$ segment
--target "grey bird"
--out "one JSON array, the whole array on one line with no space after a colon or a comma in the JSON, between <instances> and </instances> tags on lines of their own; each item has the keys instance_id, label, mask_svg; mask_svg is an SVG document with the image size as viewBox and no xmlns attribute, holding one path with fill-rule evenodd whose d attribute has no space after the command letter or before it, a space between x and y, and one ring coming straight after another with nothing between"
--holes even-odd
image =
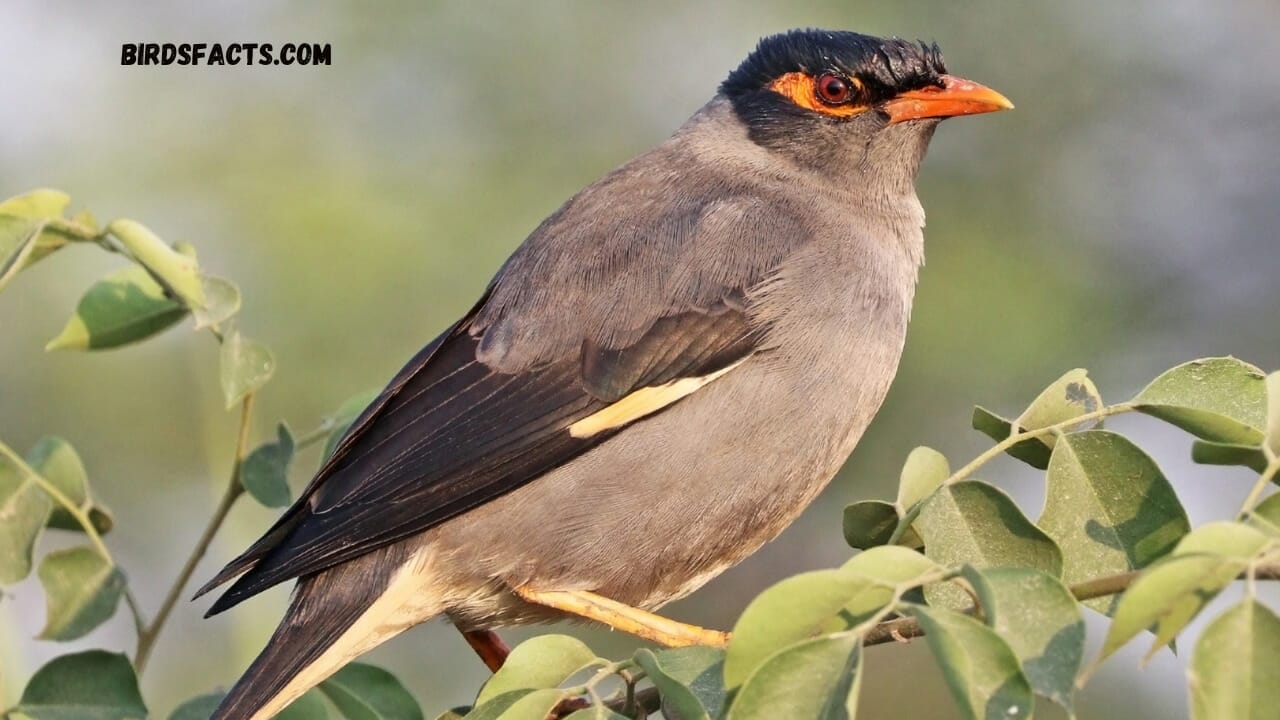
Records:
<instances>
[{"instance_id":1,"label":"grey bird","mask_svg":"<svg viewBox=\"0 0 1280 720\"><path fill-rule=\"evenodd\" d=\"M931 136L942 118L1011 108L1009 101L989 88L947 74L938 47L846 32L804 30L766 37L702 108L667 140L579 192L537 227L500 270L472 310L418 353L355 422L300 497L263 536L199 592L236 580L208 611L217 614L278 583L298 579L288 611L267 645L215 712L214 720L268 718L355 657L417 623L442 614L463 631L492 668L503 660L491 628L579 615L670 645L725 642L725 635L651 615L748 556L790 524L834 476L881 405L900 360L922 255L924 215L913 184Z\"/></svg>"}]
</instances>

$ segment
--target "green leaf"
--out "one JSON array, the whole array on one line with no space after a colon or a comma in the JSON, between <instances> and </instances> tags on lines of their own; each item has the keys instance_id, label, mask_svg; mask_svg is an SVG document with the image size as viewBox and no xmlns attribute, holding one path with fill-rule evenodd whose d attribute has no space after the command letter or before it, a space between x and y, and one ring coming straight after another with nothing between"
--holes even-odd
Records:
<instances>
[{"instance_id":1,"label":"green leaf","mask_svg":"<svg viewBox=\"0 0 1280 720\"><path fill-rule=\"evenodd\" d=\"M137 222L126 219L117 219L109 224L108 229L120 242L133 258L171 291L188 308L202 308L206 305L203 287L195 259L177 251L165 243L149 229Z\"/></svg>"},{"instance_id":2,"label":"green leaf","mask_svg":"<svg viewBox=\"0 0 1280 720\"><path fill-rule=\"evenodd\" d=\"M125 580L119 569L92 548L82 546L51 552L40 563L38 575L45 590L47 613L45 626L38 637L47 640L68 641L83 637L114 615L125 585Z\"/></svg>"},{"instance_id":3,"label":"green leaf","mask_svg":"<svg viewBox=\"0 0 1280 720\"><path fill-rule=\"evenodd\" d=\"M551 688L529 691L519 691L520 695L512 702L506 703L507 697L515 693L505 693L478 707L467 716L468 720L545 720L551 712L568 694L560 690ZM494 709L499 707L505 708L495 714Z\"/></svg>"},{"instance_id":4,"label":"green leaf","mask_svg":"<svg viewBox=\"0 0 1280 720\"><path fill-rule=\"evenodd\" d=\"M1101 409L1104 404L1098 390L1084 369L1073 369L1065 374L1044 390L1013 423L1024 430L1036 430L1059 424ZM1055 444L1054 436L1046 436L1040 441L1050 448Z\"/></svg>"},{"instance_id":5,"label":"green leaf","mask_svg":"<svg viewBox=\"0 0 1280 720\"><path fill-rule=\"evenodd\" d=\"M924 540L926 557L942 565L970 564L978 568L1012 566L1036 568L1055 576L1062 574L1063 560L1061 552L1050 538L1026 518L1014 502L999 489L981 481L965 481L946 486L930 498L922 507L916 526ZM959 609L969 606L967 595L956 585L940 583L926 586L925 595L930 605Z\"/></svg>"},{"instance_id":6,"label":"green leaf","mask_svg":"<svg viewBox=\"0 0 1280 720\"><path fill-rule=\"evenodd\" d=\"M113 348L140 341L153 336L180 322L187 312L184 307L167 296L161 286L141 267L131 266L110 274L94 284L79 301L75 314L70 318L59 335L46 344L46 351L62 349L93 350Z\"/></svg>"},{"instance_id":7,"label":"green leaf","mask_svg":"<svg viewBox=\"0 0 1280 720\"><path fill-rule=\"evenodd\" d=\"M1252 511L1250 521L1253 525L1274 536L1280 536L1280 492L1267 497Z\"/></svg>"},{"instance_id":8,"label":"green leaf","mask_svg":"<svg viewBox=\"0 0 1280 720\"><path fill-rule=\"evenodd\" d=\"M86 209L82 209L71 216L71 221L90 233L96 234L101 231L99 224L93 213Z\"/></svg>"},{"instance_id":9,"label":"green leaf","mask_svg":"<svg viewBox=\"0 0 1280 720\"><path fill-rule=\"evenodd\" d=\"M1250 598L1222 614L1207 627L1197 642L1188 676L1192 720L1266 720L1274 717L1280 705L1280 683L1275 682L1276 671L1280 666L1280 619L1266 607Z\"/></svg>"},{"instance_id":10,"label":"green leaf","mask_svg":"<svg viewBox=\"0 0 1280 720\"><path fill-rule=\"evenodd\" d=\"M39 247L46 221L61 217L70 200L66 194L55 190L41 189L5 200L0 205L0 288L4 287L17 272L38 258L37 253L46 254L57 248Z\"/></svg>"},{"instance_id":11,"label":"green leaf","mask_svg":"<svg viewBox=\"0 0 1280 720\"><path fill-rule=\"evenodd\" d=\"M44 225L43 230L35 241L34 247L19 268L19 270L27 268L65 246L72 241L86 241L100 232L96 220L88 210L82 210L71 217L68 223L80 227L72 228L51 222ZM45 221L62 219L60 216L45 217ZM0 216L0 225L3 225L4 216Z\"/></svg>"},{"instance_id":12,"label":"green leaf","mask_svg":"<svg viewBox=\"0 0 1280 720\"><path fill-rule=\"evenodd\" d=\"M1038 523L1062 548L1064 563L1062 578L1069 585L1089 579L1144 567L1168 553L1189 528L1187 517L1174 492L1156 464L1143 451L1123 436L1107 431L1093 430L1065 435L1056 446L1048 470L1045 508ZM1099 598L1085 603L1099 612L1109 613L1114 599Z\"/></svg>"},{"instance_id":13,"label":"green leaf","mask_svg":"<svg viewBox=\"0 0 1280 720\"><path fill-rule=\"evenodd\" d=\"M295 450L295 440L283 421L277 425L277 441L258 446L245 459L241 467L240 478L246 490L261 504L268 507L282 507L290 504L291 494L288 482L288 474Z\"/></svg>"},{"instance_id":14,"label":"green leaf","mask_svg":"<svg viewBox=\"0 0 1280 720\"><path fill-rule=\"evenodd\" d=\"M227 409L232 408L247 395L259 389L269 381L275 371L276 361L274 355L268 347L261 343L246 337L236 330L224 335L220 353L220 381Z\"/></svg>"},{"instance_id":15,"label":"green leaf","mask_svg":"<svg viewBox=\"0 0 1280 720\"><path fill-rule=\"evenodd\" d=\"M357 394L347 399L334 414L325 419L334 426L327 438L323 454L324 459L329 458L351 424L360 414L380 393L380 389L370 389Z\"/></svg>"},{"instance_id":16,"label":"green leaf","mask_svg":"<svg viewBox=\"0 0 1280 720\"><path fill-rule=\"evenodd\" d=\"M219 691L215 691L187 700L180 705L169 715L169 720L208 720L226 693Z\"/></svg>"},{"instance_id":17,"label":"green leaf","mask_svg":"<svg viewBox=\"0 0 1280 720\"><path fill-rule=\"evenodd\" d=\"M437 716L434 720L463 720L472 709L470 706L459 706L448 710Z\"/></svg>"},{"instance_id":18,"label":"green leaf","mask_svg":"<svg viewBox=\"0 0 1280 720\"><path fill-rule=\"evenodd\" d=\"M999 443L1005 440L1020 430L1013 421L999 416L980 406L975 406L971 426ZM1007 454L1038 469L1043 469L1047 466L1051 452L1049 446L1041 439L1032 438L1018 442L1006 450Z\"/></svg>"},{"instance_id":19,"label":"green leaf","mask_svg":"<svg viewBox=\"0 0 1280 720\"><path fill-rule=\"evenodd\" d=\"M854 556L842 566L841 570L851 572L893 586L910 584L924 576L940 569L937 563L918 552L901 546L883 546L864 551Z\"/></svg>"},{"instance_id":20,"label":"green leaf","mask_svg":"<svg viewBox=\"0 0 1280 720\"><path fill-rule=\"evenodd\" d=\"M300 697L289 704L275 716L275 720L323 720L329 717L329 708L318 690L309 690ZM169 716L169 720L208 720L227 694L219 690L193 698L183 703Z\"/></svg>"},{"instance_id":21,"label":"green leaf","mask_svg":"<svg viewBox=\"0 0 1280 720\"><path fill-rule=\"evenodd\" d=\"M751 601L735 624L725 657L724 670L725 687L731 689L739 687L764 660L784 647L816 635L825 622L836 616L858 592L873 583L865 577L843 570L820 570L803 573L784 579L764 591Z\"/></svg>"},{"instance_id":22,"label":"green leaf","mask_svg":"<svg viewBox=\"0 0 1280 720\"><path fill-rule=\"evenodd\" d=\"M975 407L971 427L1000 442L1019 432L1042 429L1100 409L1103 405L1101 396L1084 369L1074 369L1065 374L1043 391L1016 420L1008 420L980 406ZM1046 469L1056 440L1054 434L1024 440L1010 447L1006 453L1038 469Z\"/></svg>"},{"instance_id":23,"label":"green leaf","mask_svg":"<svg viewBox=\"0 0 1280 720\"><path fill-rule=\"evenodd\" d=\"M61 218L70 202L70 196L61 191L46 188L42 188L16 196L5 199L0 205L0 215L39 220Z\"/></svg>"},{"instance_id":24,"label":"green leaf","mask_svg":"<svg viewBox=\"0 0 1280 720\"><path fill-rule=\"evenodd\" d=\"M239 286L228 280L203 274L200 279L205 302L203 307L194 308L195 328L216 327L236 314L240 309L242 300Z\"/></svg>"},{"instance_id":25,"label":"green leaf","mask_svg":"<svg viewBox=\"0 0 1280 720\"><path fill-rule=\"evenodd\" d=\"M1263 441L1266 424L1266 383L1264 374L1258 368L1231 357L1196 360L1180 365L1162 374L1133 399L1138 410L1173 424L1202 439L1222 443L1257 445Z\"/></svg>"},{"instance_id":26,"label":"green leaf","mask_svg":"<svg viewBox=\"0 0 1280 720\"><path fill-rule=\"evenodd\" d=\"M908 456L901 473L896 507L899 514L905 516L916 504L925 499L938 489L951 473L947 458L937 451L923 445L914 449Z\"/></svg>"},{"instance_id":27,"label":"green leaf","mask_svg":"<svg viewBox=\"0 0 1280 720\"><path fill-rule=\"evenodd\" d=\"M1031 717L1034 699L1031 686L1020 668L1018 659L1011 647L996 632L969 616L943 609L912 606L909 611L925 631L927 640L964 717L989 720L1008 720Z\"/></svg>"},{"instance_id":28,"label":"green leaf","mask_svg":"<svg viewBox=\"0 0 1280 720\"><path fill-rule=\"evenodd\" d=\"M1266 443L1272 452L1273 456L1280 456L1280 370L1267 376L1265 382L1267 401Z\"/></svg>"},{"instance_id":29,"label":"green leaf","mask_svg":"<svg viewBox=\"0 0 1280 720\"><path fill-rule=\"evenodd\" d=\"M877 500L866 500L847 505L843 514L843 531L846 542L855 549L866 549L888 544L899 522L898 512L893 504Z\"/></svg>"},{"instance_id":30,"label":"green leaf","mask_svg":"<svg viewBox=\"0 0 1280 720\"><path fill-rule=\"evenodd\" d=\"M1147 570L1121 596L1096 665L1143 631L1154 627L1156 637L1147 655L1148 659L1166 645L1224 588L1233 581L1248 564L1247 560L1220 556L1196 554L1175 556Z\"/></svg>"},{"instance_id":31,"label":"green leaf","mask_svg":"<svg viewBox=\"0 0 1280 720\"><path fill-rule=\"evenodd\" d=\"M841 610L839 617L820 626L823 633L837 632L852 629L867 621L895 600L898 595L917 587L930 577L936 577L941 568L935 563L918 552L901 546L882 546L859 553L839 569L871 581L859 587Z\"/></svg>"},{"instance_id":32,"label":"green leaf","mask_svg":"<svg viewBox=\"0 0 1280 720\"><path fill-rule=\"evenodd\" d=\"M1253 527L1239 523L1226 521L1218 521L1202 526L1191 531L1180 540L1173 550L1173 555L1198 554L1208 554L1239 558L1249 560L1260 554L1271 543L1271 539L1263 532Z\"/></svg>"},{"instance_id":33,"label":"green leaf","mask_svg":"<svg viewBox=\"0 0 1280 720\"><path fill-rule=\"evenodd\" d=\"M634 659L661 694L663 716L669 720L707 720L718 717L724 701L723 665L724 653L717 649L701 647L686 647L654 652L647 649L636 650Z\"/></svg>"},{"instance_id":34,"label":"green leaf","mask_svg":"<svg viewBox=\"0 0 1280 720\"><path fill-rule=\"evenodd\" d=\"M324 720L330 716L328 708L320 692L313 689L303 694L283 709L280 713L275 716L274 720ZM347 720L355 720L355 716L347 716Z\"/></svg>"},{"instance_id":35,"label":"green leaf","mask_svg":"<svg viewBox=\"0 0 1280 720\"><path fill-rule=\"evenodd\" d=\"M567 635L549 634L535 637L522 643L512 650L503 665L480 690L475 705L479 707L500 696L515 690L527 689L536 690L556 687L575 674L599 661L595 654L581 641Z\"/></svg>"},{"instance_id":36,"label":"green leaf","mask_svg":"<svg viewBox=\"0 0 1280 720\"><path fill-rule=\"evenodd\" d=\"M746 679L731 705L725 720L774 720L785 718L824 720L851 719L855 716L861 673L861 638L849 632L819 637L789 646L772 655Z\"/></svg>"},{"instance_id":37,"label":"green leaf","mask_svg":"<svg viewBox=\"0 0 1280 720\"><path fill-rule=\"evenodd\" d=\"M1031 688L1037 693L1052 700L1068 710L1072 708L1074 679L1084 657L1085 625L1079 605L1069 591L1057 578L1030 568L994 568L980 571L968 565L963 572L978 595L986 622L1010 647L1018 658Z\"/></svg>"},{"instance_id":38,"label":"green leaf","mask_svg":"<svg viewBox=\"0 0 1280 720\"><path fill-rule=\"evenodd\" d=\"M29 265L36 249L37 241L45 225L44 221L26 219L0 214L0 290L21 270Z\"/></svg>"},{"instance_id":39,"label":"green leaf","mask_svg":"<svg viewBox=\"0 0 1280 720\"><path fill-rule=\"evenodd\" d=\"M1248 467L1258 473L1263 472L1267 463L1265 454L1259 446L1244 445L1227 443L1219 443L1202 440L1194 440L1192 446L1192 460L1200 464L1224 466L1241 466Z\"/></svg>"},{"instance_id":40,"label":"green leaf","mask_svg":"<svg viewBox=\"0 0 1280 720\"><path fill-rule=\"evenodd\" d=\"M39 669L28 683L15 710L35 720L145 720L148 713L141 696L133 667L124 655L97 650L56 657Z\"/></svg>"},{"instance_id":41,"label":"green leaf","mask_svg":"<svg viewBox=\"0 0 1280 720\"><path fill-rule=\"evenodd\" d=\"M92 503L89 493L87 475L82 461L72 445L63 438L48 436L38 441L28 453L26 459L32 468L57 488L81 510L87 512L94 529L101 534L109 532L113 526L113 520L108 510ZM55 502L47 526L58 529L76 531L83 531L81 524L64 508Z\"/></svg>"},{"instance_id":42,"label":"green leaf","mask_svg":"<svg viewBox=\"0 0 1280 720\"><path fill-rule=\"evenodd\" d=\"M334 704L347 720L422 720L423 714L417 702L395 676L385 670L371 665L353 662L348 664L319 685L319 689Z\"/></svg>"},{"instance_id":43,"label":"green leaf","mask_svg":"<svg viewBox=\"0 0 1280 720\"><path fill-rule=\"evenodd\" d=\"M33 479L0 455L0 585L16 583L27 577L31 570L35 544L47 521L53 506L52 501Z\"/></svg>"},{"instance_id":44,"label":"green leaf","mask_svg":"<svg viewBox=\"0 0 1280 720\"><path fill-rule=\"evenodd\" d=\"M78 508L83 509L89 505L87 482L87 474L82 461L72 445L64 439L56 436L47 436L40 439L27 454L25 460L34 470L47 480ZM69 522L78 526L64 508L58 507L49 521L52 526L57 520L57 516L61 513L63 522Z\"/></svg>"},{"instance_id":45,"label":"green leaf","mask_svg":"<svg viewBox=\"0 0 1280 720\"><path fill-rule=\"evenodd\" d=\"M521 689L500 694L482 704L478 704L466 714L467 720L495 720L503 715L503 713L517 702L536 691L527 689ZM553 690L550 692L559 692Z\"/></svg>"}]
</instances>

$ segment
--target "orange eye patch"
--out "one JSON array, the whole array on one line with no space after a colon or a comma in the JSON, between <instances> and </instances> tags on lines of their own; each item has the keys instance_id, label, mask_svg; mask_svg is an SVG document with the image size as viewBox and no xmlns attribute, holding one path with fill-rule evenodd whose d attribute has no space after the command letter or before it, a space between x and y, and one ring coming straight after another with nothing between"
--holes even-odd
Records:
<instances>
[{"instance_id":1,"label":"orange eye patch","mask_svg":"<svg viewBox=\"0 0 1280 720\"><path fill-rule=\"evenodd\" d=\"M782 95L800 107L833 117L849 117L865 111L868 107L862 100L864 96L863 85L855 78L846 78L825 74L817 78L802 72L792 72L783 75L770 84L770 89ZM842 85L844 92L839 92Z\"/></svg>"}]
</instances>

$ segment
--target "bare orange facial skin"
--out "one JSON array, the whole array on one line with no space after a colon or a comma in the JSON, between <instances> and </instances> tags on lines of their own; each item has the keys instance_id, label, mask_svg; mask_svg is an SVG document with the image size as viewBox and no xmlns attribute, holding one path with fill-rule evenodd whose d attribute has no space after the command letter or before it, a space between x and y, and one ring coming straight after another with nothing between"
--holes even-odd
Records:
<instances>
[{"instance_id":1,"label":"bare orange facial skin","mask_svg":"<svg viewBox=\"0 0 1280 720\"><path fill-rule=\"evenodd\" d=\"M833 117L847 118L867 110L868 106L855 100L841 104L829 104L822 101L819 95L815 77L802 72L792 72L783 75L770 84L770 89L782 95L800 107ZM862 93L862 87L857 79L850 79L858 93Z\"/></svg>"}]
</instances>

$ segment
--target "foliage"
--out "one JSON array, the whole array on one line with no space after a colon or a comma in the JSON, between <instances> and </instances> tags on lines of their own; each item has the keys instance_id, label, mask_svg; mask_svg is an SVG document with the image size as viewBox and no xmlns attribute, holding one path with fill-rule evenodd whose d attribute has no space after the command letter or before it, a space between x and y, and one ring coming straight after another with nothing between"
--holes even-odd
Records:
<instances>
[{"instance_id":1,"label":"foliage","mask_svg":"<svg viewBox=\"0 0 1280 720\"><path fill-rule=\"evenodd\" d=\"M726 648L640 649L624 660L605 660L577 639L548 633L519 645L468 706L437 716L478 720L625 718L854 718L864 665L876 661L875 645L923 635L964 717L1024 718L1044 699L1071 711L1075 691L1109 655L1142 636L1153 654L1171 643L1224 587L1242 581L1246 597L1212 621L1194 644L1188 686L1194 718L1262 718L1275 710L1278 686L1266 680L1280 668L1280 619L1256 597L1256 582L1280 578L1280 495L1266 493L1280 472L1280 378L1233 358L1208 358L1171 368L1126 402L1108 405L1083 369L1072 370L1052 383L1012 420L977 407L972 424L996 444L958 470L938 451L920 447L906 458L895 500L854 502L844 512L843 537L857 552L843 566L793 576L763 591L741 614ZM280 421L271 440L249 448L253 399L276 371L270 348L238 331L241 294L232 282L205 274L191 246L166 243L139 222L117 219L101 227L87 212L68 217L66 194L42 189L0 203L0 287L46 256L73 245L97 246L131 262L90 287L48 350L97 351L143 341L190 318L219 341L220 381L228 408L240 406L241 422L235 469L210 523L153 619L147 622L102 537L114 526L111 514L93 495L87 468L68 440L48 436L23 456L0 442L0 584L14 584L36 571L49 608L40 638L60 642L84 637L114 616L122 599L131 611L139 642L133 658L96 649L57 657L35 673L17 703L3 717L141 719L149 714L137 683L160 632L229 508L245 494L272 508L290 502L289 474L312 445L326 457L372 395L355 397L309 432L296 436ZM1127 437L1099 426L1105 417L1142 413L1191 433L1196 462L1244 466L1258 474L1235 517L1192 529L1173 487L1154 461ZM353 662L300 699L280 717L419 720L423 709L389 671ZM973 475L1005 453L1043 472L1047 501L1035 520L1005 493ZM1085 609L1112 617L1099 657L1085 667ZM206 719L222 696L212 691L183 704L168 717L174 720ZM39 555L44 529L84 534L85 543Z\"/></svg>"}]
</instances>

